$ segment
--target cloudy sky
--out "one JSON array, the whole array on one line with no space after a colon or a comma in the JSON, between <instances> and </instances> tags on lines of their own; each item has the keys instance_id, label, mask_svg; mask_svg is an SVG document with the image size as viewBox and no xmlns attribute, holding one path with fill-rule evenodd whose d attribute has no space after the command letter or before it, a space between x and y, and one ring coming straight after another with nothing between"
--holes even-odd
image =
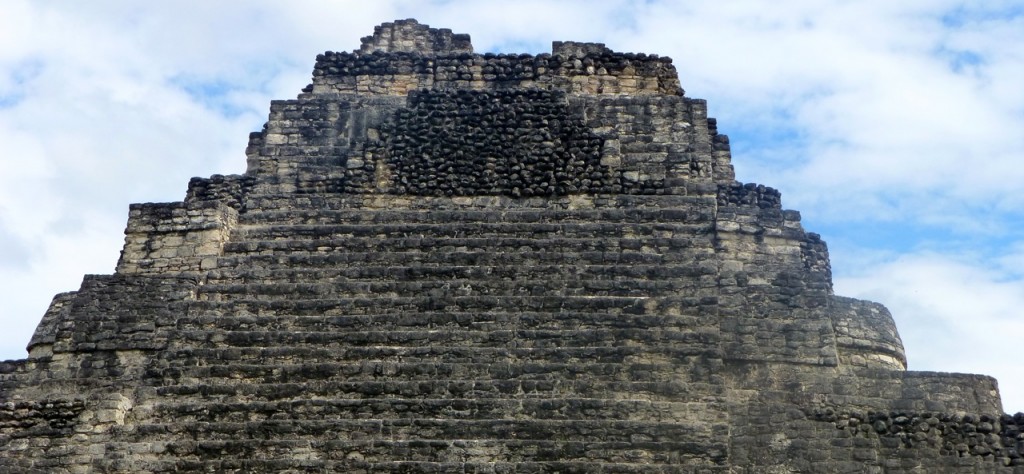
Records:
<instances>
[{"instance_id":1,"label":"cloudy sky","mask_svg":"<svg viewBox=\"0 0 1024 474\"><path fill-rule=\"evenodd\" d=\"M999 377L1007 412L1024 411L1024 138L1024 1L890 0L555 1L165 1L161 2L4 0L0 4L0 299L0 359L23 358L29 336L55 293L77 289L84 273L112 273L121 247L128 203L182 200L189 177L244 172L246 136L265 122L270 100L293 98L309 81L315 55L326 50L351 50L380 23L406 17L471 35L476 51L546 53L552 40L599 41L618 51L655 53L673 58L688 96L707 99L721 131L731 136L738 179L782 189L784 207L802 211L806 229L822 234L830 245L836 293L882 302L894 312L913 369L984 373Z\"/></svg>"}]
</instances>

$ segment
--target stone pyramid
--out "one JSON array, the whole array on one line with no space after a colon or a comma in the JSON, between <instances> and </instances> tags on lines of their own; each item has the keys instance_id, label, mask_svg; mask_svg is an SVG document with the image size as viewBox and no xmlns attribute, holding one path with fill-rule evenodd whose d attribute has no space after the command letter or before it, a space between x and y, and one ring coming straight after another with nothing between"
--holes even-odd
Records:
<instances>
[{"instance_id":1,"label":"stone pyramid","mask_svg":"<svg viewBox=\"0 0 1024 474\"><path fill-rule=\"evenodd\" d=\"M670 58L614 52L599 43L554 42L550 55L474 54L469 37L405 20L379 25L356 52L319 54L310 85L294 100L273 101L265 129L250 136L246 174L191 180L184 202L131 205L122 255L113 275L87 275L78 291L56 295L28 347L28 359L0 363L0 472L350 472L355 473L1024 472L1024 415L1004 415L995 380L987 376L907 371L901 342L888 310L878 304L833 295L826 244L801 227L799 212L782 209L779 192L769 187L735 182L727 136L719 134L704 101L685 97Z\"/></svg>"}]
</instances>

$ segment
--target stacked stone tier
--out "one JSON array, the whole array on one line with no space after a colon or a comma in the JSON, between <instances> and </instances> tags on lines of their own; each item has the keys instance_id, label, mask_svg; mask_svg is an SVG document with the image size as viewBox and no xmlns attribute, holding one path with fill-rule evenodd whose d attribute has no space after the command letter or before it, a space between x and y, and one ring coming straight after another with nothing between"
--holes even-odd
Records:
<instances>
[{"instance_id":1,"label":"stacked stone tier","mask_svg":"<svg viewBox=\"0 0 1024 474\"><path fill-rule=\"evenodd\" d=\"M324 468L398 473L410 469L497 469L487 459L516 459L503 469L548 472L555 468L580 472L681 472L699 465L718 470L726 453L723 388L711 369L722 364L713 296L699 296L701 285L714 286L714 267L699 262L712 256L710 214L693 210L693 202L712 203L713 197L665 196L681 206L630 210L612 207L553 211L520 203L498 213L438 197L438 209L402 208L390 197L386 211L350 206L363 198L322 198L314 208L292 198L262 198L264 207L243 209L209 269L197 274L187 309L148 335L162 347L143 368L132 411L135 418L112 433L133 441L108 444L108 453L143 451L131 461L109 461L105 469L260 469ZM211 449L242 461L201 461Z\"/></svg>"}]
</instances>

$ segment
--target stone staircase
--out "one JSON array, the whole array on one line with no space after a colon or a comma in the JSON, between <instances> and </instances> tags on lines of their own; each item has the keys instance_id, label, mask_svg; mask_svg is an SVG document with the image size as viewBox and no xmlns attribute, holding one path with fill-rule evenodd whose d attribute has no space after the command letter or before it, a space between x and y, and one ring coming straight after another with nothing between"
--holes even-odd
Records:
<instances>
[{"instance_id":1,"label":"stone staircase","mask_svg":"<svg viewBox=\"0 0 1024 474\"><path fill-rule=\"evenodd\" d=\"M131 204L124 247L114 275L87 275L79 290L56 296L29 344L26 360L0 361L0 472L36 473L289 472L403 473L1024 472L1024 414L1002 414L995 380L986 376L909 371L894 320L882 305L833 295L828 250L819 236L803 231L798 211L784 210L777 189L735 181L729 146L703 100L685 97L670 58L615 52L598 43L555 42L550 55L474 55L468 37L406 20L379 26L358 51L318 55L312 82L295 100L273 101L265 128L249 136L246 174L191 179L183 202Z\"/></svg>"},{"instance_id":2,"label":"stone staircase","mask_svg":"<svg viewBox=\"0 0 1024 474\"><path fill-rule=\"evenodd\" d=\"M137 421L120 428L133 442L107 446L110 452L132 452L135 465L111 459L109 469L145 466L151 470L267 470L375 472L680 472L698 465L717 470L728 451L720 435L727 429L721 388L709 368L721 363L712 297L698 297L702 277L715 272L698 264L711 251L707 217L688 208L566 210L554 213L537 208L508 209L503 212L417 209L318 211L289 202L287 213L274 209L244 211L214 270L205 273L186 314L174 320L167 348L148 365L133 413ZM212 451L238 461L206 460ZM665 201L693 202L696 198L664 197ZM148 445L157 451L137 454Z\"/></svg>"}]
</instances>

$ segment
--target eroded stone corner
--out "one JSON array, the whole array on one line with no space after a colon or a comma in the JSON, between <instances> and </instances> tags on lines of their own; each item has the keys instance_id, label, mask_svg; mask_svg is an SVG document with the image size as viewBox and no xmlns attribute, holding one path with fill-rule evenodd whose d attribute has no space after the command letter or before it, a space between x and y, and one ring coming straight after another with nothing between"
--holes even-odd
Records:
<instances>
[{"instance_id":1,"label":"eroded stone corner","mask_svg":"<svg viewBox=\"0 0 1024 474\"><path fill-rule=\"evenodd\" d=\"M171 203L155 203L133 204L130 209L124 248L115 271L120 274L169 274L205 271L216 267L217 257L222 254L223 248L237 222L238 213L234 208L219 202Z\"/></svg>"}]
</instances>

